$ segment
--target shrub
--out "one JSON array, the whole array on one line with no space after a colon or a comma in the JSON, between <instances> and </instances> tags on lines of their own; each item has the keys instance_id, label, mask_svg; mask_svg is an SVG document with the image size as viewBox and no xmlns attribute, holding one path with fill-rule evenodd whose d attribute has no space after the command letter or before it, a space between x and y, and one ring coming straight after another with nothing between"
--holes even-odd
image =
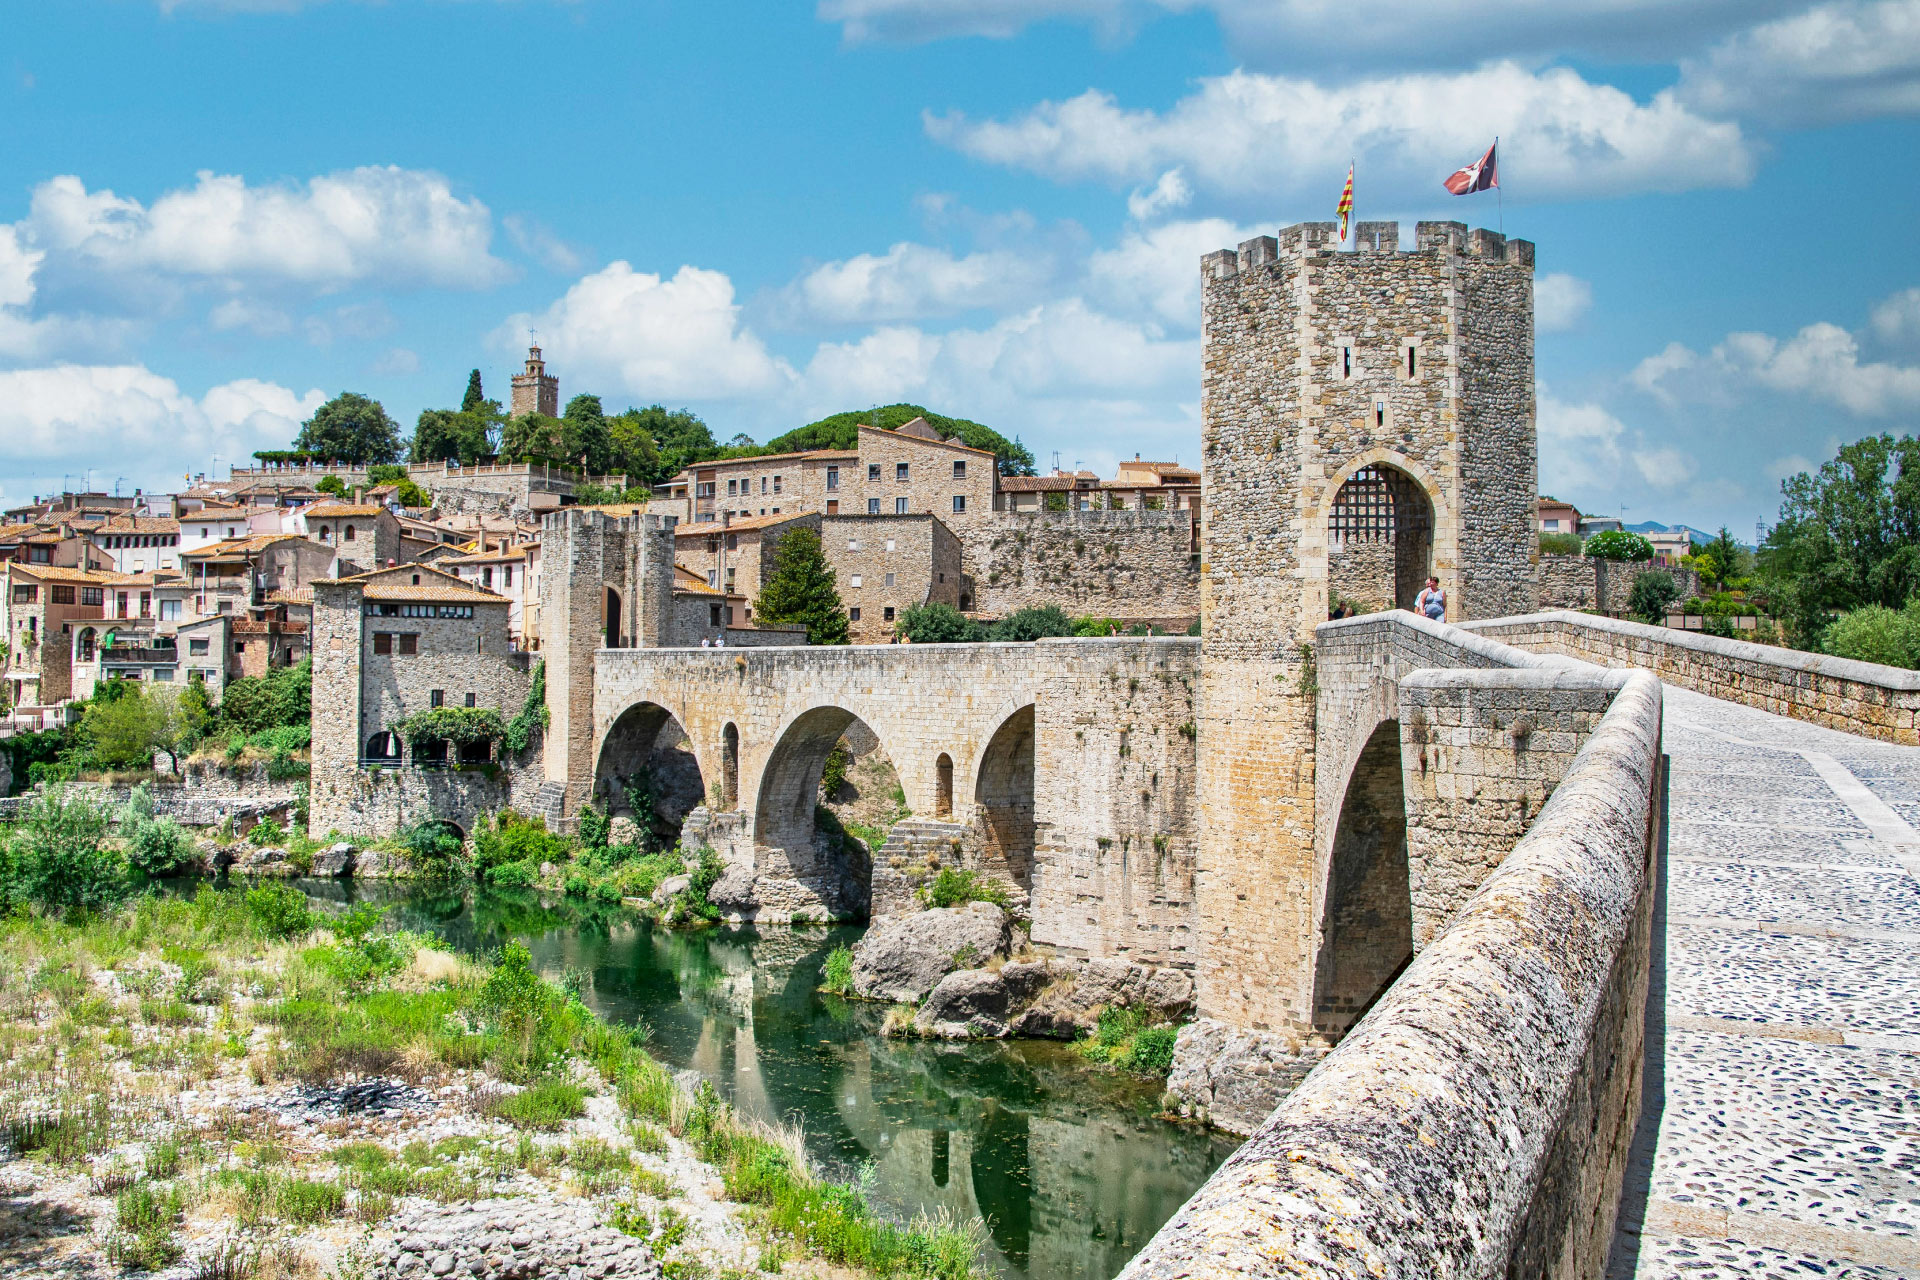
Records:
<instances>
[{"instance_id":1,"label":"shrub","mask_svg":"<svg viewBox=\"0 0 1920 1280\"><path fill-rule=\"evenodd\" d=\"M11 841L0 873L0 894L15 903L31 902L49 910L98 909L122 899L130 888L122 856L102 845L112 823L109 809L89 794L59 784L33 799Z\"/></svg>"},{"instance_id":2,"label":"shrub","mask_svg":"<svg viewBox=\"0 0 1920 1280\"><path fill-rule=\"evenodd\" d=\"M1651 542L1642 535L1622 530L1607 530L1595 534L1588 538L1583 546L1586 557L1627 562L1647 561L1653 558L1654 551Z\"/></svg>"},{"instance_id":3,"label":"shrub","mask_svg":"<svg viewBox=\"0 0 1920 1280\"><path fill-rule=\"evenodd\" d=\"M271 884L247 891L245 900L247 912L258 932L270 939L287 940L306 935L318 925L304 894L289 885Z\"/></svg>"},{"instance_id":4,"label":"shrub","mask_svg":"<svg viewBox=\"0 0 1920 1280\"><path fill-rule=\"evenodd\" d=\"M585 1089L578 1085L558 1080L542 1080L516 1093L496 1097L486 1107L487 1113L518 1128L550 1130L558 1129L565 1121L585 1114Z\"/></svg>"},{"instance_id":5,"label":"shrub","mask_svg":"<svg viewBox=\"0 0 1920 1280\"><path fill-rule=\"evenodd\" d=\"M852 756L842 740L835 744L828 754L823 765L820 786L820 794L823 802L830 802L845 783Z\"/></svg>"},{"instance_id":6,"label":"shrub","mask_svg":"<svg viewBox=\"0 0 1920 1280\"><path fill-rule=\"evenodd\" d=\"M1056 605L1042 606L1030 606L1017 610L988 629L987 638L994 641L1026 642L1048 637L1074 636L1074 621Z\"/></svg>"},{"instance_id":7,"label":"shrub","mask_svg":"<svg viewBox=\"0 0 1920 1280\"><path fill-rule=\"evenodd\" d=\"M416 873L430 878L453 875L463 869L464 843L454 825L429 818L397 832L396 839L407 851L411 867Z\"/></svg>"},{"instance_id":8,"label":"shrub","mask_svg":"<svg viewBox=\"0 0 1920 1280\"><path fill-rule=\"evenodd\" d=\"M951 605L940 602L909 606L900 613L896 628L899 633L914 643L953 643L976 642L985 638L985 630L977 623L967 618Z\"/></svg>"},{"instance_id":9,"label":"shrub","mask_svg":"<svg viewBox=\"0 0 1920 1280\"><path fill-rule=\"evenodd\" d=\"M543 819L523 817L510 809L503 809L476 830L474 837L473 869L476 875L490 882L497 882L495 870L514 863L528 864L536 870L544 862L565 863L570 859L572 844L566 837L548 833ZM521 873L507 873L510 880L517 880Z\"/></svg>"},{"instance_id":10,"label":"shrub","mask_svg":"<svg viewBox=\"0 0 1920 1280\"><path fill-rule=\"evenodd\" d=\"M1829 624L1823 636L1822 649L1834 656L1910 669L1920 668L1920 600L1900 612L1876 604L1854 609Z\"/></svg>"},{"instance_id":11,"label":"shrub","mask_svg":"<svg viewBox=\"0 0 1920 1280\"><path fill-rule=\"evenodd\" d=\"M850 946L838 944L829 952L822 970L822 989L835 995L850 995L853 988L852 978L853 952Z\"/></svg>"},{"instance_id":12,"label":"shrub","mask_svg":"<svg viewBox=\"0 0 1920 1280\"><path fill-rule=\"evenodd\" d=\"M1143 1009L1111 1005L1102 1008L1097 1016L1095 1029L1076 1046L1081 1055L1090 1061L1145 1075L1163 1075L1171 1069L1177 1030L1173 1025L1150 1022L1150 1015Z\"/></svg>"},{"instance_id":13,"label":"shrub","mask_svg":"<svg viewBox=\"0 0 1920 1280\"><path fill-rule=\"evenodd\" d=\"M155 817L150 785L144 783L134 789L121 813L120 830L126 846L125 856L130 869L146 877L157 878L173 876L191 868L195 862L192 843L184 829L171 819Z\"/></svg>"},{"instance_id":14,"label":"shrub","mask_svg":"<svg viewBox=\"0 0 1920 1280\"><path fill-rule=\"evenodd\" d=\"M283 727L311 725L312 660L306 659L297 664L272 670L262 677L241 677L230 682L224 691L219 712L219 725L224 730L250 734Z\"/></svg>"},{"instance_id":15,"label":"shrub","mask_svg":"<svg viewBox=\"0 0 1920 1280\"><path fill-rule=\"evenodd\" d=\"M1642 621L1655 626L1664 622L1668 606L1679 596L1679 590L1671 575L1656 571L1645 571L1636 575L1629 595L1628 606L1629 612Z\"/></svg>"},{"instance_id":16,"label":"shrub","mask_svg":"<svg viewBox=\"0 0 1920 1280\"><path fill-rule=\"evenodd\" d=\"M948 867L943 869L917 891L923 906L930 908L954 907L977 901L991 903L1005 909L1011 903L1006 886L1000 882L977 874L969 869Z\"/></svg>"},{"instance_id":17,"label":"shrub","mask_svg":"<svg viewBox=\"0 0 1920 1280\"><path fill-rule=\"evenodd\" d=\"M1581 552L1581 539L1574 533L1542 532L1538 538L1539 550L1544 554L1577 555Z\"/></svg>"},{"instance_id":18,"label":"shrub","mask_svg":"<svg viewBox=\"0 0 1920 1280\"><path fill-rule=\"evenodd\" d=\"M611 827L611 817L606 810L590 804L580 812L578 833L581 844L590 849L606 850Z\"/></svg>"},{"instance_id":19,"label":"shrub","mask_svg":"<svg viewBox=\"0 0 1920 1280\"><path fill-rule=\"evenodd\" d=\"M286 831L273 818L267 818L256 824L248 833L248 840L255 845L261 847L281 845L286 841Z\"/></svg>"}]
</instances>

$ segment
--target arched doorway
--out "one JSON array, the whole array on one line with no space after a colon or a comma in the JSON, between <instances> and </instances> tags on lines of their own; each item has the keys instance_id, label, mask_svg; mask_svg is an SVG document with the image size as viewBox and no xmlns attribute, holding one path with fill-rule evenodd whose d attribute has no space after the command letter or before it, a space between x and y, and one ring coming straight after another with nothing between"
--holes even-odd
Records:
<instances>
[{"instance_id":1,"label":"arched doorway","mask_svg":"<svg viewBox=\"0 0 1920 1280\"><path fill-rule=\"evenodd\" d=\"M1332 845L1319 961L1316 967L1315 1026L1329 1035L1340 1036L1364 1014L1413 958L1405 809L1398 722L1390 719L1377 727L1362 750L1349 779Z\"/></svg>"},{"instance_id":2,"label":"arched doorway","mask_svg":"<svg viewBox=\"0 0 1920 1280\"><path fill-rule=\"evenodd\" d=\"M78 632L76 646L76 659L80 662L90 662L95 658L97 643L97 634L95 629L91 627L84 627Z\"/></svg>"},{"instance_id":3,"label":"arched doorway","mask_svg":"<svg viewBox=\"0 0 1920 1280\"><path fill-rule=\"evenodd\" d=\"M673 847L689 811L706 802L704 780L689 738L680 722L664 706L643 701L625 709L610 727L600 746L592 798L613 817L630 817L640 830L641 841L648 851Z\"/></svg>"},{"instance_id":4,"label":"arched doorway","mask_svg":"<svg viewBox=\"0 0 1920 1280\"><path fill-rule=\"evenodd\" d=\"M381 731L371 736L365 745L362 759L364 763L373 764L398 765L401 757L401 741L397 734L390 731Z\"/></svg>"},{"instance_id":5,"label":"arched doorway","mask_svg":"<svg viewBox=\"0 0 1920 1280\"><path fill-rule=\"evenodd\" d=\"M951 818L953 806L953 762L949 753L941 752L935 763L936 786L934 808L935 817L943 820Z\"/></svg>"},{"instance_id":6,"label":"arched doorway","mask_svg":"<svg viewBox=\"0 0 1920 1280\"><path fill-rule=\"evenodd\" d=\"M1035 722L1034 706L1028 705L1012 713L995 732L981 756L975 789L976 825L981 851L989 866L1002 863L1013 882L1031 892L1035 837L1034 764Z\"/></svg>"},{"instance_id":7,"label":"arched doorway","mask_svg":"<svg viewBox=\"0 0 1920 1280\"><path fill-rule=\"evenodd\" d=\"M622 600L619 592L609 586L605 593L604 622L604 648L616 649L621 647L622 627Z\"/></svg>"},{"instance_id":8,"label":"arched doorway","mask_svg":"<svg viewBox=\"0 0 1920 1280\"><path fill-rule=\"evenodd\" d=\"M1329 611L1345 602L1357 614L1396 608L1412 609L1431 567L1434 520L1432 503L1417 479L1386 462L1363 466L1343 483L1329 512L1327 536Z\"/></svg>"},{"instance_id":9,"label":"arched doorway","mask_svg":"<svg viewBox=\"0 0 1920 1280\"><path fill-rule=\"evenodd\" d=\"M801 714L784 731L763 768L755 813L754 843L760 860L759 877L763 901L768 896L765 886L779 884L778 895L791 896L805 909L815 902L840 919L867 918L872 903L872 859L868 841L885 837L868 831L864 838L846 830L836 814L821 802L821 780L828 756L848 733L872 735L872 729L850 711L836 707L819 707Z\"/></svg>"}]
</instances>

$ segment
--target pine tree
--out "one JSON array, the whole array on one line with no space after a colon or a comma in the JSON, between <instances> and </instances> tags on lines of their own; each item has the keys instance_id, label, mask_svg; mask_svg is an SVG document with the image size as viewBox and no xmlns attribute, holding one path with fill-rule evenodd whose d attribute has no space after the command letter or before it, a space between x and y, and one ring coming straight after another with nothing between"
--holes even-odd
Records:
<instances>
[{"instance_id":1,"label":"pine tree","mask_svg":"<svg viewBox=\"0 0 1920 1280\"><path fill-rule=\"evenodd\" d=\"M849 643L848 619L836 587L835 575L825 556L819 532L803 527L788 531L775 546L773 571L764 582L755 606L757 621L772 626L805 626L809 645L836 645Z\"/></svg>"},{"instance_id":2,"label":"pine tree","mask_svg":"<svg viewBox=\"0 0 1920 1280\"><path fill-rule=\"evenodd\" d=\"M473 369L470 374L468 385L461 406L461 412L468 413L485 406L485 402L481 374L478 369Z\"/></svg>"}]
</instances>

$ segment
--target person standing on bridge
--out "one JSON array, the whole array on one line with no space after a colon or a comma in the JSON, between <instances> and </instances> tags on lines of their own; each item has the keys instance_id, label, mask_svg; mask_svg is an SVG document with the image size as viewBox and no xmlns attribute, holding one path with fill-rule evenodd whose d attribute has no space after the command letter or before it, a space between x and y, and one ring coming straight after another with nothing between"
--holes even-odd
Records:
<instances>
[{"instance_id":1,"label":"person standing on bridge","mask_svg":"<svg viewBox=\"0 0 1920 1280\"><path fill-rule=\"evenodd\" d=\"M1444 621L1446 610L1446 600L1444 592L1441 588L1437 576L1431 576L1427 579L1425 588L1418 596L1416 602L1416 610L1433 621Z\"/></svg>"}]
</instances>

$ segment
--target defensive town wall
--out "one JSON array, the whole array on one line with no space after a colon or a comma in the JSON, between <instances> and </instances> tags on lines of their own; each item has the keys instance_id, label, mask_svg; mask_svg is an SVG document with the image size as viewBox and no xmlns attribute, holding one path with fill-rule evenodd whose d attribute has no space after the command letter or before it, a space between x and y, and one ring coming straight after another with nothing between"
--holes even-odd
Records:
<instances>
[{"instance_id":1,"label":"defensive town wall","mask_svg":"<svg viewBox=\"0 0 1920 1280\"><path fill-rule=\"evenodd\" d=\"M1529 650L1566 655L1604 666L1645 669L1676 686L1819 725L1903 745L1920 745L1920 672L1584 614L1554 611L1466 624L1478 634Z\"/></svg>"},{"instance_id":2,"label":"defensive town wall","mask_svg":"<svg viewBox=\"0 0 1920 1280\"><path fill-rule=\"evenodd\" d=\"M1537 566L1538 591L1534 608L1545 610L1593 610L1613 616L1627 614L1634 581L1643 571L1666 574L1674 583L1677 599L1683 600L1699 594L1701 584L1697 573L1691 568L1655 566L1645 562L1617 562L1575 555L1542 553Z\"/></svg>"},{"instance_id":3,"label":"defensive town wall","mask_svg":"<svg viewBox=\"0 0 1920 1280\"><path fill-rule=\"evenodd\" d=\"M1361 1021L1121 1273L1124 1280L1188 1277L1452 1277L1456 1280L1593 1277L1603 1272L1639 1104L1653 896L1651 871L1665 807L1659 683L1647 673L1626 675L1608 710L1527 834Z\"/></svg>"},{"instance_id":4,"label":"defensive town wall","mask_svg":"<svg viewBox=\"0 0 1920 1280\"><path fill-rule=\"evenodd\" d=\"M1001 617L1023 607L1055 604L1073 614L1168 622L1197 618L1200 612L1197 531L1190 510L1100 510L1024 513L995 512L990 519L954 522L974 594L969 610Z\"/></svg>"}]
</instances>

